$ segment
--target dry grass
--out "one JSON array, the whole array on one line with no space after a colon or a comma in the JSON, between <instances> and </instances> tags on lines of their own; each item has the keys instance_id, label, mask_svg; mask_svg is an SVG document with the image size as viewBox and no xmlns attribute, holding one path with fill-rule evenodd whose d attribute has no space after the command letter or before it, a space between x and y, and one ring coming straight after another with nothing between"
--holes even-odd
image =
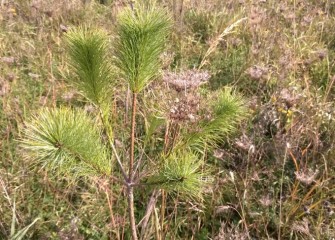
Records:
<instances>
[{"instance_id":1,"label":"dry grass","mask_svg":"<svg viewBox=\"0 0 335 240\"><path fill-rule=\"evenodd\" d=\"M157 201L155 214L149 222L147 234L168 239L330 239L335 236L335 145L334 105L335 46L332 34L335 28L335 6L333 2L324 0L266 1L204 1L161 0L162 4L170 8L176 22L165 59L167 71L178 72L182 69L201 69L209 72L211 77L206 85L215 90L229 84L248 97L251 116L240 128L240 135L224 140L217 151L207 153L207 163L212 166L212 175L216 180L202 203L186 202L176 197L163 195ZM76 186L29 165L29 159L22 159L16 140L20 134L18 127L29 114L42 106L54 106L63 103L71 105L86 105L67 85L65 78L68 74L62 36L66 28L85 24L106 29L112 37L115 17L120 8L127 6L126 1L115 1L102 5L94 1L65 1L61 0L45 1L14 1L6 0L0 2L0 189L0 238L6 239L10 235L12 219L16 222L16 231L30 224L37 217L42 218L26 233L29 239L114 239L118 235L128 239L125 203L119 200L122 190L112 186L82 183ZM182 92L167 92L164 83L158 82L148 89L143 99L149 103L152 95L161 96L161 104L153 105L147 104L149 109L142 109L143 114L149 114L152 107L165 111L171 107ZM144 214L146 201L149 197L144 192L138 192L137 212L140 217ZM120 87L116 102L116 107L126 107L127 103L122 94L127 90ZM182 123L173 125L172 139L180 133L180 126L192 128L192 121L188 124ZM208 91L199 87L197 101ZM112 205L116 210L113 217L108 210ZM232 25L234 31L229 34L222 34L229 30Z\"/></svg>"}]
</instances>

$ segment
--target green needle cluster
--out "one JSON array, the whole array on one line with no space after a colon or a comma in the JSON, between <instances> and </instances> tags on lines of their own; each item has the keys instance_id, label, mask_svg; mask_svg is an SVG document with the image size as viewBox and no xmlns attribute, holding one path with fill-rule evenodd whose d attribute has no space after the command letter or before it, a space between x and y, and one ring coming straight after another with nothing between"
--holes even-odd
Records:
<instances>
[{"instance_id":1,"label":"green needle cluster","mask_svg":"<svg viewBox=\"0 0 335 240\"><path fill-rule=\"evenodd\" d=\"M70 80L87 99L98 106L100 106L106 103L112 89L111 86L113 81L112 72L112 67L111 62L108 56L109 42L106 33L100 30L95 30L83 27L79 27L68 32L66 36L68 53L69 55L69 64L75 76L75 77Z\"/></svg>"},{"instance_id":2,"label":"green needle cluster","mask_svg":"<svg viewBox=\"0 0 335 240\"><path fill-rule=\"evenodd\" d=\"M159 73L160 67L160 63L159 58L164 49L166 38L169 33L171 22L169 15L162 9L157 7L153 4L149 7L143 4L138 5L133 9L127 9L119 16L118 37L115 48L115 63L121 71L124 78L130 86L132 92L138 93Z\"/></svg>"},{"instance_id":3,"label":"green needle cluster","mask_svg":"<svg viewBox=\"0 0 335 240\"><path fill-rule=\"evenodd\" d=\"M149 183L156 184L162 188L169 192L181 193L188 197L196 199L201 199L204 185L205 173L201 171L201 166L203 165L203 161L199 160L199 156L198 156L191 152L187 151L175 151L166 158L164 159L163 164L158 173L152 177L149 181Z\"/></svg>"},{"instance_id":4,"label":"green needle cluster","mask_svg":"<svg viewBox=\"0 0 335 240\"><path fill-rule=\"evenodd\" d=\"M60 108L50 109L44 108L29 121L24 129L24 136L22 142L24 148L35 161L39 162L44 166L62 173L69 173L76 176L101 175L108 175L111 171L111 164L109 154L107 149L100 140L101 136L100 131L88 115L83 110L66 108Z\"/></svg>"},{"instance_id":5,"label":"green needle cluster","mask_svg":"<svg viewBox=\"0 0 335 240\"><path fill-rule=\"evenodd\" d=\"M219 142L223 139L230 133L234 131L237 125L245 118L247 114L247 110L245 102L242 97L235 93L229 88L224 88L226 89L219 90L215 99L212 103L212 117L208 120L203 120L200 124L199 130L188 135L185 138L186 145L190 146L192 148L200 151L206 147L211 148L216 147Z\"/></svg>"}]
</instances>

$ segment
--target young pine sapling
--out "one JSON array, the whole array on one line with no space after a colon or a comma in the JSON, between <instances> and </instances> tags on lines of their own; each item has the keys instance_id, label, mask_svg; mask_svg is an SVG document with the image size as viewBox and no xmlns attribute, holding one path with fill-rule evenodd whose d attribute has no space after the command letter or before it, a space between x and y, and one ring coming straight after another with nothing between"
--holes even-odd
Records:
<instances>
[{"instance_id":1,"label":"young pine sapling","mask_svg":"<svg viewBox=\"0 0 335 240\"><path fill-rule=\"evenodd\" d=\"M141 173L147 171L151 164L144 164L145 160L140 153L140 146L135 145L141 134L149 134L137 131L136 125L139 117L137 113L140 93L160 74L160 57L165 48L165 43L171 27L171 19L166 11L153 4L149 6L139 4L130 9L123 10L118 19L117 34L114 45L113 58L109 58L109 43L107 35L103 31L84 28L78 28L69 31L66 36L67 47L69 55L69 64L75 76L69 79L72 84L97 110L98 114L94 117L79 108L62 107L58 108L43 108L26 123L23 132L22 144L31 158L40 163L49 170L56 171L72 178L85 177L107 177L107 179L118 179L120 184L125 185L128 204L128 210L131 238L134 240L138 239L138 230L136 224L134 200L134 189L142 183L155 193L160 189L170 192L178 192L194 199L201 197L204 181L203 161L205 149L211 149L244 118L246 111L243 100L235 94L228 90L219 91L217 99L213 107L211 119L203 119L198 124L197 130L187 132L176 142L171 145L168 151L160 146L155 146L155 159L157 168L152 170L150 175L144 177ZM124 151L118 151L115 144L116 127L120 118L112 114L112 99L113 91L117 78L113 72L116 67L119 71L119 76L129 87L132 96L129 146L124 146ZM167 125L169 121L165 118L162 125ZM150 215L150 211L146 212L146 220ZM114 167L117 163L118 168Z\"/></svg>"}]
</instances>

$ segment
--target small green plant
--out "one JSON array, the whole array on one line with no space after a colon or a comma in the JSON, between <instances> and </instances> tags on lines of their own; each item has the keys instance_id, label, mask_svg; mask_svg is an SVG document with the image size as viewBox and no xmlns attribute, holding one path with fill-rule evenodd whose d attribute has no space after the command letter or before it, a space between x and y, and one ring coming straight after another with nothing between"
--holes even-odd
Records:
<instances>
[{"instance_id":1,"label":"small green plant","mask_svg":"<svg viewBox=\"0 0 335 240\"><path fill-rule=\"evenodd\" d=\"M125 187L128 204L128 211L131 239L138 239L138 228L136 224L134 197L134 190L140 185L146 187L153 192L157 198L159 189L164 189L167 193L176 192L194 200L202 198L203 187L206 183L206 171L203 170L206 151L212 149L242 120L246 112L243 99L229 90L219 91L212 105L212 110L209 117L200 119L195 128L179 132L183 135L167 147L160 144L149 146L141 144L141 140L154 131L149 129L158 129L157 125L167 128L170 120L166 118L158 124L152 120L144 133L136 125L143 122L142 115L138 114L138 109L142 107L145 98L139 100L143 91L151 82L159 77L160 69L160 57L164 50L166 41L171 25L171 20L168 13L151 2L150 6L139 4L122 12L118 19L117 36L114 45L113 58L109 58L109 42L107 36L103 31L80 28L69 31L66 38L70 60L70 67L75 76L69 80L95 108L97 114L93 116L79 108L62 107L58 108L42 108L31 120L26 122L23 133L22 144L29 156L46 168L59 173L69 178L84 179L91 177L98 177L110 180L115 180ZM123 131L122 127L117 127L123 123L122 115L112 110L112 97L117 79L123 79L125 84L129 86L132 98L131 105L131 119L129 129L129 139L124 141L123 149L117 149L115 136L119 135L118 131ZM141 236L144 237L145 224L141 224ZM150 216L151 211L147 210L144 223ZM156 155L145 158L149 150ZM119 70L119 76L115 77L114 68ZM148 115L143 118L149 119Z\"/></svg>"}]
</instances>

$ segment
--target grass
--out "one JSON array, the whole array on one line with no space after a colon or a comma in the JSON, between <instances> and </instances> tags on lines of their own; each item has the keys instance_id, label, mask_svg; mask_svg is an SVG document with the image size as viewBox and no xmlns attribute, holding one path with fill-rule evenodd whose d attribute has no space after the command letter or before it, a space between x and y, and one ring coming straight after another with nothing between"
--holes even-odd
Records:
<instances>
[{"instance_id":1,"label":"grass","mask_svg":"<svg viewBox=\"0 0 335 240\"><path fill-rule=\"evenodd\" d=\"M332 33L335 27L335 5L330 1L292 1L280 2L272 0L256 2L246 1L242 4L237 1L177 1L161 0L162 4L172 10L175 21L175 28L168 45L168 52L162 57L167 70L179 72L201 67L212 75L207 84L210 90L218 90L227 85L233 86L243 95L248 98L250 113L249 119L239 126L240 132L227 139L222 139L215 151L207 151L204 161L213 165L210 171L214 180L204 199L196 201L185 201L181 196L162 194L157 201L155 211L148 223L147 239L330 239L335 236L335 204L334 97L335 51ZM126 5L119 1L107 1L104 5L95 0L85 4L80 1L53 1L53 5L42 1L13 1L7 0L0 5L0 189L0 239L10 238L13 219L16 233L40 218L27 230L26 239L115 239L116 235L123 239L129 239L126 203L120 200L125 190L115 185L107 185L100 179L94 179L89 185L83 181L74 184L31 165L31 159L25 159L17 141L22 134L19 129L25 119L32 116L41 106L80 105L90 109L87 103L69 87L66 78L70 70L67 64L62 26L71 27L85 25L101 28L114 39L116 13ZM149 116L139 128L145 129L145 122L157 120L156 129L150 129L160 140L143 140L147 144L159 145L164 139L164 133L160 127L158 117L165 114L177 98L182 101L181 94L161 82L150 85L143 95L148 107L140 110L140 114ZM143 191L136 191L136 218L141 219L145 211L145 204L150 197ZM192 123L173 122L169 133L172 140L178 140L178 133L192 129ZM117 85L118 93L115 99L115 109L126 108L128 103L123 94L128 91L124 87ZM221 38L217 39L231 24L244 17L248 19ZM149 103L157 94L163 100L155 105ZM206 96L206 89L193 93ZM120 135L118 140L120 144L127 136ZM114 210L112 217L109 210L112 206ZM201 64L205 56L207 64ZM211 48L211 55L205 55Z\"/></svg>"}]
</instances>

